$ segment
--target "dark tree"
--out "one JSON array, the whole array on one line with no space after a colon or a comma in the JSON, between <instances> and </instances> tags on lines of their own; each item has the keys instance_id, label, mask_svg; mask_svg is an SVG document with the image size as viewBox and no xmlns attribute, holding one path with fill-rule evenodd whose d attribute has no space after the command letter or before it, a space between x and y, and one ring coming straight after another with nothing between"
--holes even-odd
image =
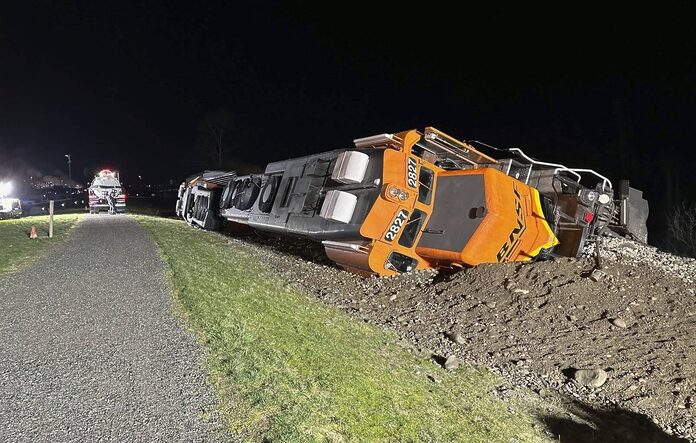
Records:
<instances>
[{"instance_id":1,"label":"dark tree","mask_svg":"<svg viewBox=\"0 0 696 443\"><path fill-rule=\"evenodd\" d=\"M207 112L199 120L197 127L197 133L196 148L202 155L206 165L214 166L221 170L223 163L223 155L231 151L231 139L234 133L235 121L233 114L229 109L221 109Z\"/></svg>"}]
</instances>

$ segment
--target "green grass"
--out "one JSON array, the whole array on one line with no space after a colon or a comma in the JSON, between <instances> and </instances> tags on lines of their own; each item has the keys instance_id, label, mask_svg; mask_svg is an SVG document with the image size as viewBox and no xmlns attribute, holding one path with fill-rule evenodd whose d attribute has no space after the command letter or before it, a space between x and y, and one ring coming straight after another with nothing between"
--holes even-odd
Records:
<instances>
[{"instance_id":1,"label":"green grass","mask_svg":"<svg viewBox=\"0 0 696 443\"><path fill-rule=\"evenodd\" d=\"M49 227L48 216L34 216L17 219L0 220L0 274L17 271L30 263L49 247L65 239L69 232L80 216L79 214L62 214L54 216L54 238L48 238L48 231ZM38 238L33 240L28 238L32 224L37 230Z\"/></svg>"},{"instance_id":2,"label":"green grass","mask_svg":"<svg viewBox=\"0 0 696 443\"><path fill-rule=\"evenodd\" d=\"M453 372L444 371L424 357L413 355L397 345L395 335L357 320L287 285L266 268L259 257L244 247L229 245L223 236L194 230L179 221L135 216L157 243L169 267L176 303L209 352L209 366L223 411L232 432L249 441L300 442L386 441L405 442L507 442L548 441L531 427L536 420L528 413L494 398L488 392L500 381L488 371L466 368Z\"/></svg>"}]
</instances>

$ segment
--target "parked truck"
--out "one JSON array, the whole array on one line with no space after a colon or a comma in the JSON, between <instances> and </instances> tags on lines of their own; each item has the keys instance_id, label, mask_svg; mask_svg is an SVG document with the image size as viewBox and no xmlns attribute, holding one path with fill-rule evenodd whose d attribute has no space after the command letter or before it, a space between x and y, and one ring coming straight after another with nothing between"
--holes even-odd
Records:
<instances>
[{"instance_id":1,"label":"parked truck","mask_svg":"<svg viewBox=\"0 0 696 443\"><path fill-rule=\"evenodd\" d=\"M22 216L22 207L20 199L16 198L4 197L0 197L0 219L19 218Z\"/></svg>"},{"instance_id":2,"label":"parked truck","mask_svg":"<svg viewBox=\"0 0 696 443\"><path fill-rule=\"evenodd\" d=\"M423 131L411 130L398 133L386 133L354 140L355 146L267 164L264 173L240 176L230 171L207 171L190 177L180 185L176 212L190 224L205 229L218 230L225 223L243 224L260 231L301 237L322 243L329 258L344 269L363 275L393 275L418 269L449 268L559 256L578 256L587 242L602 235L621 235L647 243L646 222L649 206L641 193L623 180L617 190L608 178L590 169L580 169L536 160L517 148L501 149L476 141L460 141L432 127Z\"/></svg>"},{"instance_id":3,"label":"parked truck","mask_svg":"<svg viewBox=\"0 0 696 443\"><path fill-rule=\"evenodd\" d=\"M107 211L109 214L122 213L126 211L126 196L119 179L119 172L104 169L96 174L88 190L88 199L89 209L91 214L96 214L102 211Z\"/></svg>"}]
</instances>

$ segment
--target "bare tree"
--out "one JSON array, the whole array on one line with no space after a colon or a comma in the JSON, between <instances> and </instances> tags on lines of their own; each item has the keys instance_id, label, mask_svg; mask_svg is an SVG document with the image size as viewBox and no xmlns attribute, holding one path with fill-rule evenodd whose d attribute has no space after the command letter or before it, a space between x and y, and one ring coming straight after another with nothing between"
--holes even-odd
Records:
<instances>
[{"instance_id":1,"label":"bare tree","mask_svg":"<svg viewBox=\"0 0 696 443\"><path fill-rule=\"evenodd\" d=\"M232 137L234 128L234 117L231 111L227 109L222 109L214 111L206 112L200 120L197 127L198 137L197 136L196 146L203 156L207 164L215 164L217 168L222 168L223 162L223 156L230 148L230 138Z\"/></svg>"},{"instance_id":2,"label":"bare tree","mask_svg":"<svg viewBox=\"0 0 696 443\"><path fill-rule=\"evenodd\" d=\"M674 209L668 223L669 232L670 232L674 246L677 252L683 253L696 258L696 203L687 203L685 202L681 205Z\"/></svg>"}]
</instances>

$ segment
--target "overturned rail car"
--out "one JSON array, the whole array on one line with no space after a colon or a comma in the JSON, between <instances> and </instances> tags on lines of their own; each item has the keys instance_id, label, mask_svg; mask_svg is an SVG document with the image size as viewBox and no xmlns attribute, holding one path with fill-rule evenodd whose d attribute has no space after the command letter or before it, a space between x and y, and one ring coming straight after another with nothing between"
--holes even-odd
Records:
<instances>
[{"instance_id":1,"label":"overturned rail car","mask_svg":"<svg viewBox=\"0 0 696 443\"><path fill-rule=\"evenodd\" d=\"M263 173L241 176L229 171L207 171L188 178L180 187L175 212L189 223L204 229L219 230L223 223L240 223L261 231L307 238L322 243L329 258L345 269L360 274L392 275L418 269L463 267L487 263L530 260L536 257L578 256L587 241L601 235L622 235L646 242L648 205L641 192L623 181L616 190L611 181L593 170L573 168L536 160L517 148L499 149L477 141L459 141L434 128L429 127L422 131L412 130L391 134L387 133L354 140L354 147L269 163Z\"/></svg>"}]
</instances>

